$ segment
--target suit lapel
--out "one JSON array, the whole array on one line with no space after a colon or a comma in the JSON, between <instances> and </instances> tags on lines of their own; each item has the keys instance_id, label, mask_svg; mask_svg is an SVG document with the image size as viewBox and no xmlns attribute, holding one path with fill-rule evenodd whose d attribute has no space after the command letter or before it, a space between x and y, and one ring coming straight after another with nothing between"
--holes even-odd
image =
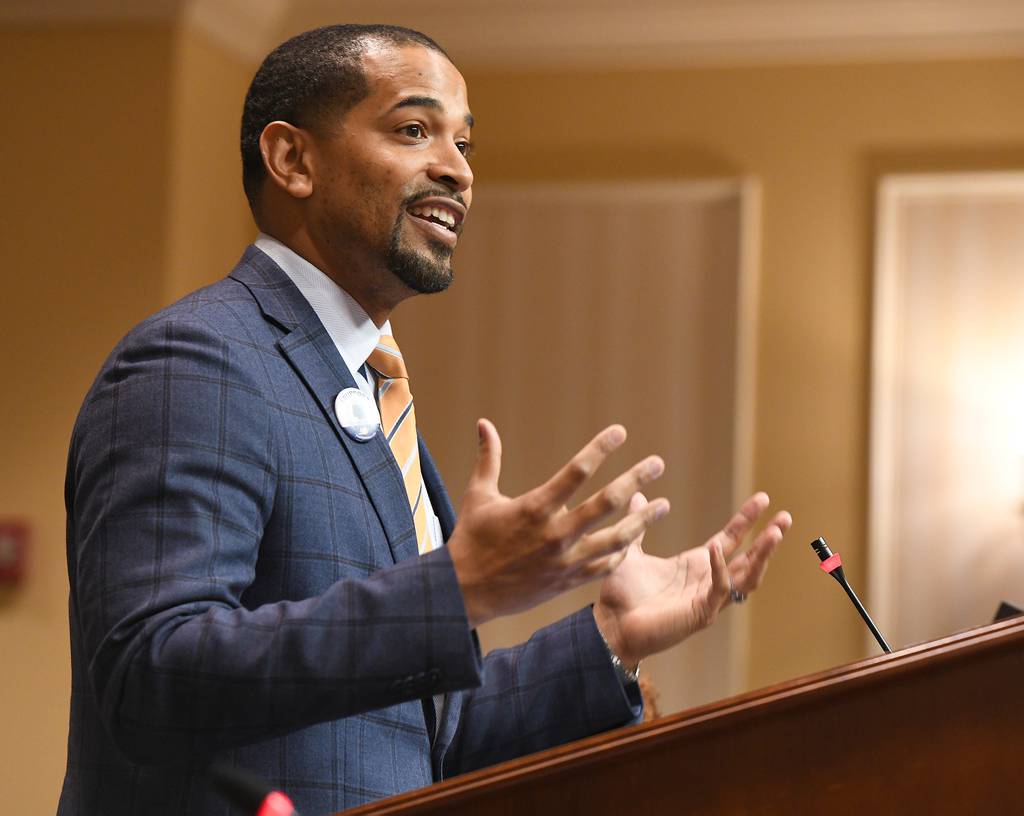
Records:
<instances>
[{"instance_id":1,"label":"suit lapel","mask_svg":"<svg viewBox=\"0 0 1024 816\"><path fill-rule=\"evenodd\" d=\"M448 540L455 526L456 518L454 508L444 487L442 478L421 436L418 441L421 470L427 492L430 498L432 508L439 521L444 542Z\"/></svg>"},{"instance_id":2,"label":"suit lapel","mask_svg":"<svg viewBox=\"0 0 1024 816\"><path fill-rule=\"evenodd\" d=\"M259 304L265 316L288 332L276 344L312 394L357 471L385 532L395 562L417 555L415 528L400 471L381 432L368 442L357 442L342 430L334 411L334 399L341 390L357 386L325 328L309 304L285 273L263 252L251 245L230 276L247 287Z\"/></svg>"}]
</instances>

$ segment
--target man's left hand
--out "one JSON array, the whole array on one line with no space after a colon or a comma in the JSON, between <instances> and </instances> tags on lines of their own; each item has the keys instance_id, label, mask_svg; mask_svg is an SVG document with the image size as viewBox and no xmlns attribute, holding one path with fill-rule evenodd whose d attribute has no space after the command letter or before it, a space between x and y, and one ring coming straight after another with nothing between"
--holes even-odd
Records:
<instances>
[{"instance_id":1,"label":"man's left hand","mask_svg":"<svg viewBox=\"0 0 1024 816\"><path fill-rule=\"evenodd\" d=\"M747 595L759 586L773 552L792 523L790 513L778 512L758 535L750 549L736 556L743 539L768 509L769 497L762 492L748 498L726 526L704 544L669 558L655 557L642 551L642 536L631 544L624 559L604 581L594 611L596 623L612 651L629 667L636 666L641 659L669 648L712 623L721 609L730 602L730 588ZM647 503L639 492L630 500L630 513Z\"/></svg>"}]
</instances>

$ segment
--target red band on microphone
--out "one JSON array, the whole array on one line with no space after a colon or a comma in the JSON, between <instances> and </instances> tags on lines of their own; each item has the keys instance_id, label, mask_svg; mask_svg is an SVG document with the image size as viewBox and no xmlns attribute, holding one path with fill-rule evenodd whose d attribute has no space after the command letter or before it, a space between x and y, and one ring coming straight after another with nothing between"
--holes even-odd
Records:
<instances>
[{"instance_id":1,"label":"red band on microphone","mask_svg":"<svg viewBox=\"0 0 1024 816\"><path fill-rule=\"evenodd\" d=\"M262 804L256 816L294 816L295 812L293 804L286 795L278 791L273 791L267 795Z\"/></svg>"},{"instance_id":2,"label":"red band on microphone","mask_svg":"<svg viewBox=\"0 0 1024 816\"><path fill-rule=\"evenodd\" d=\"M838 567L842 566L842 562L839 553L835 553L828 558L820 562L821 569L828 573L832 572Z\"/></svg>"}]
</instances>

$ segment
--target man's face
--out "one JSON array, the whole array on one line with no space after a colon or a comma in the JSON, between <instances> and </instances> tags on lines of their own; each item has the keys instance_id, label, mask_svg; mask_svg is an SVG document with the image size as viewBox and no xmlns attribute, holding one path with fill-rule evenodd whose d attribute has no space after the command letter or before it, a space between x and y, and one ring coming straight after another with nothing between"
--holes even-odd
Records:
<instances>
[{"instance_id":1,"label":"man's face","mask_svg":"<svg viewBox=\"0 0 1024 816\"><path fill-rule=\"evenodd\" d=\"M311 216L313 229L329 257L341 266L359 264L356 274L391 275L413 292L443 291L452 281L451 256L471 200L472 173L467 161L471 125L465 81L446 56L420 46L371 46L362 60L371 94L335 121L329 119L313 132L316 164ZM382 290L390 289L395 280L377 279Z\"/></svg>"}]
</instances>

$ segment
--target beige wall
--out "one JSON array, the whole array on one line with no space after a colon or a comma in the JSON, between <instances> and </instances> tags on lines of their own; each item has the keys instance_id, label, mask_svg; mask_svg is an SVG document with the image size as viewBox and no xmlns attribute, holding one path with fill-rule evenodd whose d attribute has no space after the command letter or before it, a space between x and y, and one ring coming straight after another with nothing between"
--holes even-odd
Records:
<instances>
[{"instance_id":1,"label":"beige wall","mask_svg":"<svg viewBox=\"0 0 1024 816\"><path fill-rule=\"evenodd\" d=\"M64 765L70 680L67 623L67 592L62 489L68 438L79 403L99 365L121 333L158 303L164 270L169 108L163 89L170 69L171 43L168 31L139 27L51 31L0 30L0 78L4 118L4 186L0 221L5 329L0 358L4 385L0 408L0 515L28 520L32 528L31 570L26 585L0 603L0 642L5 664L0 676L0 787L12 795L11 812L53 813Z\"/></svg>"},{"instance_id":2,"label":"beige wall","mask_svg":"<svg viewBox=\"0 0 1024 816\"><path fill-rule=\"evenodd\" d=\"M861 656L862 633L845 600L817 570L806 541L823 533L843 552L856 585L865 586L864 536L872 194L874 179L885 170L1024 167L1024 61L832 67L773 67L574 75L469 73L473 109L479 119L477 173L484 180L758 176L764 184L763 265L755 473L759 484L797 515L797 527L753 606L752 684L760 684ZM132 323L182 291L221 275L251 234L240 192L235 139L242 92L250 69L201 38L169 27L0 30L0 80L8 128L0 232L8 326L0 363L6 386L1 404L0 515L28 518L36 534L29 582L0 605L0 647L10 660L0 683L0 779L12 812L52 812L63 767L68 685L62 482L67 439L77 406L104 354ZM448 478L457 494L466 474L452 473Z\"/></svg>"},{"instance_id":3,"label":"beige wall","mask_svg":"<svg viewBox=\"0 0 1024 816\"><path fill-rule=\"evenodd\" d=\"M5 118L4 190L0 212L0 243L7 322L0 357L4 386L0 407L0 517L28 520L33 536L29 578L21 588L0 598L0 647L7 663L0 677L0 788L10 795L8 810L25 813L53 813L64 768L70 684L63 504L63 473L70 432L79 404L104 357L126 330L183 290L222 275L251 234L238 183L237 121L250 69L212 47L200 36L157 25L0 29L0 90Z\"/></svg>"},{"instance_id":4,"label":"beige wall","mask_svg":"<svg viewBox=\"0 0 1024 816\"><path fill-rule=\"evenodd\" d=\"M170 208L167 230L169 242L168 265L162 288L162 303L170 303L197 287L220 278L237 261L244 247L257 235L242 190L239 151L239 128L244 96L255 69L211 42L207 36L183 25L175 33L176 54L174 59L172 94L174 116L171 147Z\"/></svg>"},{"instance_id":5,"label":"beige wall","mask_svg":"<svg viewBox=\"0 0 1024 816\"><path fill-rule=\"evenodd\" d=\"M842 592L821 574L807 543L822 534L843 554L854 587L866 588L865 535L869 336L874 182L883 171L1024 167L1024 60L914 64L763 67L624 73L498 75L468 72L471 104L478 121L476 175L482 179L630 178L753 175L763 182L763 237L754 482L795 515L795 528L771 568L766 585L752 602L750 681L752 687L856 659L865 653L861 624Z\"/></svg>"}]
</instances>

